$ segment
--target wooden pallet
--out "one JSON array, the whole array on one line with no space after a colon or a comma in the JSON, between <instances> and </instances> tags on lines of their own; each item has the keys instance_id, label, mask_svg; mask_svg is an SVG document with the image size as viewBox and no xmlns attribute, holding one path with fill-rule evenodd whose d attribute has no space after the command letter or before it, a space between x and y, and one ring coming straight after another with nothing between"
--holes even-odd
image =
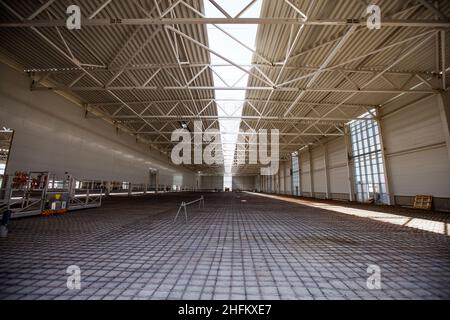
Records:
<instances>
[{"instance_id":1,"label":"wooden pallet","mask_svg":"<svg viewBox=\"0 0 450 320\"><path fill-rule=\"evenodd\" d=\"M419 209L427 210L431 210L432 208L433 197L432 196L418 195L415 198L414 204L414 208Z\"/></svg>"}]
</instances>

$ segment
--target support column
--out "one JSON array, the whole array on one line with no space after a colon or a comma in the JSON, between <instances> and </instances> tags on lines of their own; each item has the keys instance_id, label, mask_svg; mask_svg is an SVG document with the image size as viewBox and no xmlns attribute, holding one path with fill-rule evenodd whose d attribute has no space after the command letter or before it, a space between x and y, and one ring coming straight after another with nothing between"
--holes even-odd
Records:
<instances>
[{"instance_id":1,"label":"support column","mask_svg":"<svg viewBox=\"0 0 450 320\"><path fill-rule=\"evenodd\" d=\"M277 177L276 175L272 175L272 193L276 194L277 192Z\"/></svg>"},{"instance_id":2,"label":"support column","mask_svg":"<svg viewBox=\"0 0 450 320\"><path fill-rule=\"evenodd\" d=\"M109 181L106 182L105 191L105 195L108 196L110 195L111 189L111 182Z\"/></svg>"},{"instance_id":3,"label":"support column","mask_svg":"<svg viewBox=\"0 0 450 320\"><path fill-rule=\"evenodd\" d=\"M314 198L315 198L314 177L314 167L312 153L312 147L310 146L308 146L308 151L310 167L310 181L311 197Z\"/></svg>"},{"instance_id":4,"label":"support column","mask_svg":"<svg viewBox=\"0 0 450 320\"><path fill-rule=\"evenodd\" d=\"M449 91L441 93L437 96L438 102L438 106L440 114L441 120L442 125L448 152L449 160L450 162L450 91Z\"/></svg>"},{"instance_id":5,"label":"support column","mask_svg":"<svg viewBox=\"0 0 450 320\"><path fill-rule=\"evenodd\" d=\"M290 162L286 162L286 164L284 168L283 167L284 183L284 191L286 195L288 194L288 190L289 176L288 171L289 173L290 167L291 167Z\"/></svg>"},{"instance_id":6,"label":"support column","mask_svg":"<svg viewBox=\"0 0 450 320\"><path fill-rule=\"evenodd\" d=\"M279 170L275 176L276 176L276 193L279 194L280 194L281 189L280 184L280 172Z\"/></svg>"},{"instance_id":7,"label":"support column","mask_svg":"<svg viewBox=\"0 0 450 320\"><path fill-rule=\"evenodd\" d=\"M346 152L346 162L347 168L348 182L348 186L349 200L352 201L356 201L355 196L355 191L354 170L354 166L352 154L351 139L350 134L350 130L348 126L345 126L345 134L344 136Z\"/></svg>"},{"instance_id":8,"label":"support column","mask_svg":"<svg viewBox=\"0 0 450 320\"><path fill-rule=\"evenodd\" d=\"M330 183L329 168L328 148L328 147L327 143L323 144L324 152L324 165L326 185L326 197L327 199L331 199Z\"/></svg>"},{"instance_id":9,"label":"support column","mask_svg":"<svg viewBox=\"0 0 450 320\"><path fill-rule=\"evenodd\" d=\"M285 192L285 178L284 171L285 163L283 162L279 164L281 165L280 166L278 174L279 174L279 192L280 194L284 194Z\"/></svg>"},{"instance_id":10,"label":"support column","mask_svg":"<svg viewBox=\"0 0 450 320\"><path fill-rule=\"evenodd\" d=\"M281 178L280 171L279 169L276 175L277 179L276 177L276 184L277 184L276 186L277 192L275 193L280 194L281 194Z\"/></svg>"},{"instance_id":11,"label":"support column","mask_svg":"<svg viewBox=\"0 0 450 320\"><path fill-rule=\"evenodd\" d=\"M273 175L271 176L272 182L271 186L272 184L271 192L272 194L276 194L277 193L276 186L277 184L276 179L276 175Z\"/></svg>"},{"instance_id":12,"label":"support column","mask_svg":"<svg viewBox=\"0 0 450 320\"><path fill-rule=\"evenodd\" d=\"M441 82L441 89L445 91L446 89L446 78L447 80L446 71L447 67L446 62L446 39L445 30L441 30L439 33L440 45L440 62Z\"/></svg>"},{"instance_id":13,"label":"support column","mask_svg":"<svg viewBox=\"0 0 450 320\"><path fill-rule=\"evenodd\" d=\"M293 189L293 193L297 196L303 197L304 195L304 191L302 185L302 181L303 181L302 177L303 173L302 168L302 156L301 151L298 151L298 163L299 167L298 174L299 182L298 191L298 195L297 193L293 183L291 185ZM295 172L292 172L292 178L294 173ZM293 181L293 178L292 179Z\"/></svg>"},{"instance_id":14,"label":"support column","mask_svg":"<svg viewBox=\"0 0 450 320\"><path fill-rule=\"evenodd\" d=\"M379 115L379 110L377 110L377 118L376 120L379 128L380 136L380 144L383 162L384 174L385 178L386 192L388 196L388 204L391 205L395 205L395 200L394 191L392 187L390 166L388 160L386 156L386 149L384 143L384 131L383 124Z\"/></svg>"},{"instance_id":15,"label":"support column","mask_svg":"<svg viewBox=\"0 0 450 320\"><path fill-rule=\"evenodd\" d=\"M272 175L270 177L270 192L271 194L275 193L275 177L276 176Z\"/></svg>"}]
</instances>

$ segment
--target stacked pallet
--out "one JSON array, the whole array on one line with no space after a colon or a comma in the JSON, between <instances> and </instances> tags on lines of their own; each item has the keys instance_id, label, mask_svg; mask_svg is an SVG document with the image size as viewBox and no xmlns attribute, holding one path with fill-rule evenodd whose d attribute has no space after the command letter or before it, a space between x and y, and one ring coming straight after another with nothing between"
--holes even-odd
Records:
<instances>
[{"instance_id":1,"label":"stacked pallet","mask_svg":"<svg viewBox=\"0 0 450 320\"><path fill-rule=\"evenodd\" d=\"M417 195L415 198L414 204L414 208L419 209L427 210L431 210L432 208L433 197L431 196L421 195Z\"/></svg>"}]
</instances>

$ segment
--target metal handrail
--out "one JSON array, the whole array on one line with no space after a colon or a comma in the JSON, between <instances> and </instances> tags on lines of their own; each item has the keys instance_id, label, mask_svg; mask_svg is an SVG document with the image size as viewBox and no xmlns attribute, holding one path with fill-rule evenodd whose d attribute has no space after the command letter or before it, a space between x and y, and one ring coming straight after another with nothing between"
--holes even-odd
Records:
<instances>
[{"instance_id":1,"label":"metal handrail","mask_svg":"<svg viewBox=\"0 0 450 320\"><path fill-rule=\"evenodd\" d=\"M205 207L204 201L204 197L202 194L201 198L190 202L182 202L174 219L174 223L176 221L182 209L184 209L184 212L186 223L188 222L187 207L196 203L199 203L199 208Z\"/></svg>"},{"instance_id":2,"label":"metal handrail","mask_svg":"<svg viewBox=\"0 0 450 320\"><path fill-rule=\"evenodd\" d=\"M4 210L9 208L9 203L7 202L3 202L5 203L0 203L0 212L2 212Z\"/></svg>"},{"instance_id":3,"label":"metal handrail","mask_svg":"<svg viewBox=\"0 0 450 320\"><path fill-rule=\"evenodd\" d=\"M77 194L76 196L71 198L69 204L69 210L73 209L72 210L88 208L97 207L101 206L102 202L103 193L103 189L85 189L85 193L81 194ZM94 192L93 196L90 192Z\"/></svg>"}]
</instances>

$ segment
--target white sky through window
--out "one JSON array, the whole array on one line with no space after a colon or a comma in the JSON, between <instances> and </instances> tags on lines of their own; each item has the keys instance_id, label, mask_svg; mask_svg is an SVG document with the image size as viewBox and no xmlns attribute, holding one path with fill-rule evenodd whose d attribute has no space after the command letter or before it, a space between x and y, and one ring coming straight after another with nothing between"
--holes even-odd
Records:
<instances>
[{"instance_id":1,"label":"white sky through window","mask_svg":"<svg viewBox=\"0 0 450 320\"><path fill-rule=\"evenodd\" d=\"M213 25L207 25L209 44L210 48L232 62L239 65L245 66L245 70L251 70L250 66L252 61L253 53ZM231 188L232 181L231 176L232 167L241 119L219 119L225 171L224 188ZM213 72L213 78L215 87L246 87L248 83L248 74L234 66L229 66L230 64L218 56L211 54L211 61ZM246 94L246 90L215 90L215 97L217 101L218 117L241 117ZM257 32L257 25L244 25L230 24L218 26L250 48L255 49L256 36ZM252 0L243 1L217 0L215 2L221 6L230 16L234 17L242 11ZM207 0L204 0L205 14L207 18L223 18L224 16L216 7ZM262 0L258 0L240 17L254 18L258 18L260 15Z\"/></svg>"}]
</instances>

